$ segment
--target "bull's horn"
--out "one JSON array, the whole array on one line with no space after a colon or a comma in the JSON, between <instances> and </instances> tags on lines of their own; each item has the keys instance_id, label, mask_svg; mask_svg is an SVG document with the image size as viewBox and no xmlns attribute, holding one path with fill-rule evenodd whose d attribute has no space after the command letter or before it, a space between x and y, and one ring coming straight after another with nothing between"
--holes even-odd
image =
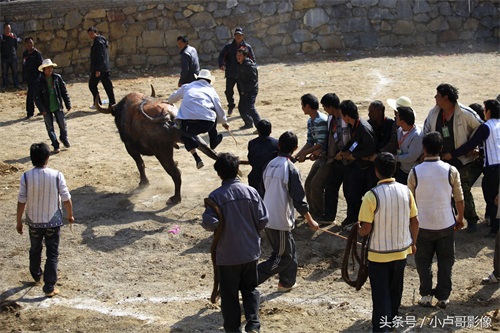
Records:
<instances>
[{"instance_id":1,"label":"bull's horn","mask_svg":"<svg viewBox=\"0 0 500 333\"><path fill-rule=\"evenodd\" d=\"M95 105L97 111L101 113L112 113L112 106L109 104L107 109L101 107L100 103L99 102L99 95L96 95L96 97L94 101Z\"/></svg>"},{"instance_id":2,"label":"bull's horn","mask_svg":"<svg viewBox=\"0 0 500 333\"><path fill-rule=\"evenodd\" d=\"M156 94L153 84L151 84L151 97L155 98L156 96Z\"/></svg>"}]
</instances>

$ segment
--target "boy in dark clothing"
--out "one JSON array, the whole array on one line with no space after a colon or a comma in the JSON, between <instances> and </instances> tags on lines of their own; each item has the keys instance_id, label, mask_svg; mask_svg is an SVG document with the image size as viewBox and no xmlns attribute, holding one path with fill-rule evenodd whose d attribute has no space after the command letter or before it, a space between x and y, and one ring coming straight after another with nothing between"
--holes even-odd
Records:
<instances>
[{"instance_id":1,"label":"boy in dark clothing","mask_svg":"<svg viewBox=\"0 0 500 333\"><path fill-rule=\"evenodd\" d=\"M264 197L265 189L262 180L262 175L265 168L270 161L278 155L278 140L274 138L270 137L272 126L268 119L261 119L257 125L257 130L260 136L248 142L248 153L247 157L252 169L248 176L249 185L257 189L262 198Z\"/></svg>"},{"instance_id":2,"label":"boy in dark clothing","mask_svg":"<svg viewBox=\"0 0 500 333\"><path fill-rule=\"evenodd\" d=\"M240 332L241 314L238 292L241 291L246 322L245 332L258 332L260 328L259 314L260 294L256 289L257 285L257 263L261 253L259 232L265 227L268 221L268 212L261 198L255 189L240 182L238 175L239 159L231 153L221 153L213 166L222 181L222 185L210 194L209 198L218 205L223 221L219 221L219 216L212 208L208 207L204 210L202 225L207 231L214 231L219 227L223 228L216 250L216 264L220 285L221 309L224 322L223 326L226 332Z\"/></svg>"},{"instance_id":3,"label":"boy in dark clothing","mask_svg":"<svg viewBox=\"0 0 500 333\"><path fill-rule=\"evenodd\" d=\"M87 31L89 36L93 41L90 54L90 71L89 88L93 95L93 99L91 108L95 107L94 105L96 97L99 93L97 88L99 81L101 81L109 100L109 104L113 105L116 103L114 94L113 85L110 78L110 70L108 46L108 41L103 36L98 34L98 30L92 26ZM101 101L99 97L99 102L101 105Z\"/></svg>"},{"instance_id":4,"label":"boy in dark clothing","mask_svg":"<svg viewBox=\"0 0 500 333\"><path fill-rule=\"evenodd\" d=\"M42 63L43 57L41 53L34 47L34 43L31 37L25 38L25 43L26 49L23 53L23 77L24 81L27 85L27 89L26 106L27 115L26 120L34 116L34 111L35 107L34 102L34 85L37 79L40 75L38 68Z\"/></svg>"},{"instance_id":5,"label":"boy in dark clothing","mask_svg":"<svg viewBox=\"0 0 500 333\"><path fill-rule=\"evenodd\" d=\"M249 52L249 57L255 64L256 59L251 46L244 41L244 34L242 27L235 28L234 39L232 42L226 44L220 53L218 58L219 68L225 72L226 86L225 94L228 102L228 115L231 116L235 106L234 97L234 87L237 82L237 69L236 52L241 47L246 47Z\"/></svg>"},{"instance_id":6,"label":"boy in dark clothing","mask_svg":"<svg viewBox=\"0 0 500 333\"><path fill-rule=\"evenodd\" d=\"M67 130L65 118L63 110L63 101L69 113L71 110L71 102L66 87L65 83L60 75L53 73L53 69L58 64L52 63L51 59L45 59L39 69L43 74L39 76L35 84L34 96L37 107L43 115L48 134L54 148L53 153L59 153L59 143L54 129L53 120L55 118L60 130L60 139L66 148L70 148L70 143L67 136Z\"/></svg>"},{"instance_id":7,"label":"boy in dark clothing","mask_svg":"<svg viewBox=\"0 0 500 333\"><path fill-rule=\"evenodd\" d=\"M244 126L239 128L242 129L252 128L252 122L256 127L261 118L255 108L255 103L258 92L258 71L256 65L249 57L249 49L242 47L237 50L236 57L238 63L237 68L238 77L237 80L238 90L240 94L240 100L238 104L238 108L241 116L244 121Z\"/></svg>"}]
</instances>

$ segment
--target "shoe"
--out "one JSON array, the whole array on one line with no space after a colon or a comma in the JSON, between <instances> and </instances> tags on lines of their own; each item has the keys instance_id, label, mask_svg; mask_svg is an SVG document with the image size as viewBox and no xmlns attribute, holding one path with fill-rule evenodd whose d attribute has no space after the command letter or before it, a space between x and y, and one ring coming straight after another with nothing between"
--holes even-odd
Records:
<instances>
[{"instance_id":1,"label":"shoe","mask_svg":"<svg viewBox=\"0 0 500 333\"><path fill-rule=\"evenodd\" d=\"M420 300L418 302L419 305L425 307L432 307L432 300L433 296L432 295L428 295L426 296L422 296Z\"/></svg>"},{"instance_id":2,"label":"shoe","mask_svg":"<svg viewBox=\"0 0 500 333\"><path fill-rule=\"evenodd\" d=\"M227 115L230 116L231 116L234 110L234 105L233 107L229 107Z\"/></svg>"},{"instance_id":3,"label":"shoe","mask_svg":"<svg viewBox=\"0 0 500 333\"><path fill-rule=\"evenodd\" d=\"M109 100L105 99L103 100L102 101L102 105L107 104L109 104Z\"/></svg>"},{"instance_id":4,"label":"shoe","mask_svg":"<svg viewBox=\"0 0 500 333\"><path fill-rule=\"evenodd\" d=\"M28 120L33 119L33 115L29 115L25 117L25 120Z\"/></svg>"},{"instance_id":5,"label":"shoe","mask_svg":"<svg viewBox=\"0 0 500 333\"><path fill-rule=\"evenodd\" d=\"M445 299L447 300L439 300L436 305L438 307L442 309L445 309L449 303L449 299Z\"/></svg>"},{"instance_id":6,"label":"shoe","mask_svg":"<svg viewBox=\"0 0 500 333\"><path fill-rule=\"evenodd\" d=\"M204 164L202 160L198 161L197 160L196 165L197 169L200 169L204 167Z\"/></svg>"},{"instance_id":7,"label":"shoe","mask_svg":"<svg viewBox=\"0 0 500 333\"><path fill-rule=\"evenodd\" d=\"M485 285L492 284L498 284L500 279L500 277L496 277L492 272L488 277L482 279L481 284Z\"/></svg>"},{"instance_id":8,"label":"shoe","mask_svg":"<svg viewBox=\"0 0 500 333\"><path fill-rule=\"evenodd\" d=\"M342 227L346 227L354 223L355 222L352 222L346 218L342 221L341 225Z\"/></svg>"},{"instance_id":9,"label":"shoe","mask_svg":"<svg viewBox=\"0 0 500 333\"><path fill-rule=\"evenodd\" d=\"M63 144L65 148L69 148L71 145L69 141L67 140L62 142L64 143Z\"/></svg>"},{"instance_id":10,"label":"shoe","mask_svg":"<svg viewBox=\"0 0 500 333\"><path fill-rule=\"evenodd\" d=\"M253 134L259 134L258 130L257 129L253 132L251 133Z\"/></svg>"},{"instance_id":11,"label":"shoe","mask_svg":"<svg viewBox=\"0 0 500 333\"><path fill-rule=\"evenodd\" d=\"M14 87L18 90L23 90L23 88L19 85L18 85Z\"/></svg>"},{"instance_id":12,"label":"shoe","mask_svg":"<svg viewBox=\"0 0 500 333\"><path fill-rule=\"evenodd\" d=\"M5 93L6 91L6 87L2 87L1 90L2 93Z\"/></svg>"},{"instance_id":13,"label":"shoe","mask_svg":"<svg viewBox=\"0 0 500 333\"><path fill-rule=\"evenodd\" d=\"M475 233L477 230L477 225L475 224L469 224L466 229L466 232L470 234L471 233Z\"/></svg>"},{"instance_id":14,"label":"shoe","mask_svg":"<svg viewBox=\"0 0 500 333\"><path fill-rule=\"evenodd\" d=\"M59 294L59 289L57 288L53 288L55 289L51 292L45 293L45 296L49 298L50 298L58 294Z\"/></svg>"},{"instance_id":15,"label":"shoe","mask_svg":"<svg viewBox=\"0 0 500 333\"><path fill-rule=\"evenodd\" d=\"M96 108L96 107L93 103L89 108L93 110L97 109Z\"/></svg>"},{"instance_id":16,"label":"shoe","mask_svg":"<svg viewBox=\"0 0 500 333\"><path fill-rule=\"evenodd\" d=\"M241 130L254 128L253 127L253 125L251 124L246 124L238 128Z\"/></svg>"},{"instance_id":17,"label":"shoe","mask_svg":"<svg viewBox=\"0 0 500 333\"><path fill-rule=\"evenodd\" d=\"M53 154L57 154L61 151L60 150L59 148L55 148L52 152Z\"/></svg>"},{"instance_id":18,"label":"shoe","mask_svg":"<svg viewBox=\"0 0 500 333\"><path fill-rule=\"evenodd\" d=\"M254 329L252 330L246 332L248 333L259 333L259 331Z\"/></svg>"},{"instance_id":19,"label":"shoe","mask_svg":"<svg viewBox=\"0 0 500 333\"><path fill-rule=\"evenodd\" d=\"M215 140L215 142L210 142L210 147L211 149L215 149L220 143L223 139L223 135L222 134L218 134Z\"/></svg>"},{"instance_id":20,"label":"shoe","mask_svg":"<svg viewBox=\"0 0 500 333\"><path fill-rule=\"evenodd\" d=\"M277 291L283 293L288 292L290 291L298 286L297 283L296 283L290 287L287 287L283 286L280 282L278 285Z\"/></svg>"}]
</instances>

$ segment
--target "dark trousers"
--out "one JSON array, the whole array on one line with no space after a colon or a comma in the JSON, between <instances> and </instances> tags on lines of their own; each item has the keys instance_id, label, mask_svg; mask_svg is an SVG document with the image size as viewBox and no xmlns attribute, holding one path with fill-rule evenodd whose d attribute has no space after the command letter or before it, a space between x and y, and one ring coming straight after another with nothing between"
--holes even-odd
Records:
<instances>
[{"instance_id":1,"label":"dark trousers","mask_svg":"<svg viewBox=\"0 0 500 333\"><path fill-rule=\"evenodd\" d=\"M392 320L397 316L401 302L404 280L404 272L406 264L406 259L383 263L369 261L368 266L368 270L372 294L372 301L373 305L372 320L373 332L390 332L392 327ZM384 323L391 323L390 325L384 325Z\"/></svg>"},{"instance_id":2,"label":"dark trousers","mask_svg":"<svg viewBox=\"0 0 500 333\"><path fill-rule=\"evenodd\" d=\"M238 104L238 109L240 113L241 117L246 125L252 125L252 123L256 127L258 123L261 119L255 107L255 103L257 95L257 93L246 93L244 94L240 94L240 100Z\"/></svg>"},{"instance_id":3,"label":"dark trousers","mask_svg":"<svg viewBox=\"0 0 500 333\"><path fill-rule=\"evenodd\" d=\"M421 296L433 295L439 300L445 300L449 298L452 288L452 269L455 260L454 249L454 228L451 227L442 231L431 231L420 228L417 241L417 251L415 255L415 260L420 282L420 286L419 290ZM433 284L432 263L434 255L436 253L438 270L437 275L437 287L433 289Z\"/></svg>"},{"instance_id":4,"label":"dark trousers","mask_svg":"<svg viewBox=\"0 0 500 333\"><path fill-rule=\"evenodd\" d=\"M307 201L309 205L309 209L310 213L314 215L314 217L321 217L324 213L324 200L325 188L327 184L326 181L330 171L330 164L326 164L326 159L322 158L315 161L312 165L304 184L305 192Z\"/></svg>"},{"instance_id":5,"label":"dark trousers","mask_svg":"<svg viewBox=\"0 0 500 333\"><path fill-rule=\"evenodd\" d=\"M96 98L99 94L98 89L98 83L101 82L105 90L109 100L109 104L112 105L116 104L113 88L113 85L110 78L110 72L101 72L99 77L95 77L95 72L93 72L90 77L88 85L91 92L93 96L92 104L94 104ZM101 105L101 100L99 97L99 102Z\"/></svg>"},{"instance_id":6,"label":"dark trousers","mask_svg":"<svg viewBox=\"0 0 500 333\"><path fill-rule=\"evenodd\" d=\"M494 268L493 273L497 279L498 278L500 277L500 232L497 231L495 242L494 254L493 265Z\"/></svg>"},{"instance_id":7,"label":"dark trousers","mask_svg":"<svg viewBox=\"0 0 500 333\"><path fill-rule=\"evenodd\" d=\"M54 117L60 129L60 134L59 138L63 143L68 141L66 124L64 112L60 110L55 112L47 112L44 116L44 120L48 134L54 148L55 149L59 149L59 143L57 139L57 136L54 129Z\"/></svg>"},{"instance_id":8,"label":"dark trousers","mask_svg":"<svg viewBox=\"0 0 500 333\"><path fill-rule=\"evenodd\" d=\"M395 176L395 180L400 183L406 185L407 185L408 176L409 174L403 171L399 168L396 171Z\"/></svg>"},{"instance_id":9,"label":"dark trousers","mask_svg":"<svg viewBox=\"0 0 500 333\"><path fill-rule=\"evenodd\" d=\"M181 135L181 139L183 142L187 151L191 151L193 149L198 147L199 145L195 138L198 134L209 132L209 136L211 141L213 136L217 136L216 124L212 121L204 120L182 120L181 128L185 133ZM185 135L186 133L190 135Z\"/></svg>"},{"instance_id":10,"label":"dark trousers","mask_svg":"<svg viewBox=\"0 0 500 333\"><path fill-rule=\"evenodd\" d=\"M256 330L260 329L259 313L260 297L260 293L256 290L257 284L257 260L251 262L239 265L223 266L217 266L217 270L220 284L221 310L224 322L223 326L226 332L241 332L240 328L241 324L241 314L238 291L241 291L242 298L245 317L247 322L245 326L245 331Z\"/></svg>"},{"instance_id":11,"label":"dark trousers","mask_svg":"<svg viewBox=\"0 0 500 333\"><path fill-rule=\"evenodd\" d=\"M237 83L237 78L232 78L226 77L226 86L225 93L224 91L228 104L228 108L233 108L235 107L234 96L234 87Z\"/></svg>"},{"instance_id":12,"label":"dark trousers","mask_svg":"<svg viewBox=\"0 0 500 333\"><path fill-rule=\"evenodd\" d=\"M2 66L2 71L3 87L7 89L9 81L8 78L8 71L10 68L12 75L13 83L15 87L19 86L18 71L18 65L17 58L10 59L6 59L2 58L1 62Z\"/></svg>"},{"instance_id":13,"label":"dark trousers","mask_svg":"<svg viewBox=\"0 0 500 333\"><path fill-rule=\"evenodd\" d=\"M34 99L34 92L35 88L34 86L35 82L27 82L27 87L26 104L26 108L27 116L30 117L34 115L35 106Z\"/></svg>"},{"instance_id":14,"label":"dark trousers","mask_svg":"<svg viewBox=\"0 0 500 333\"><path fill-rule=\"evenodd\" d=\"M346 172L346 166L340 161L335 160L330 165L330 170L326 181L325 196L325 206L324 213L325 217L329 220L335 220L337 213L339 195L339 191L341 186L344 181L344 177ZM344 197L346 192L347 186L344 186Z\"/></svg>"},{"instance_id":15,"label":"dark trousers","mask_svg":"<svg viewBox=\"0 0 500 333\"><path fill-rule=\"evenodd\" d=\"M357 166L354 163L347 166L347 173L346 177L349 185L344 184L344 188L346 188L347 216L347 220L351 223L358 222L358 216L362 201L363 195L377 184L376 178L373 165L363 169Z\"/></svg>"},{"instance_id":16,"label":"dark trousers","mask_svg":"<svg viewBox=\"0 0 500 333\"><path fill-rule=\"evenodd\" d=\"M465 210L464 211L464 218L466 219L469 226L473 225L474 226L476 225L479 219L476 212L474 200L471 189L476 179L476 170L477 166L474 161L465 165L456 166L460 174L461 184L464 197Z\"/></svg>"},{"instance_id":17,"label":"dark trousers","mask_svg":"<svg viewBox=\"0 0 500 333\"><path fill-rule=\"evenodd\" d=\"M490 228L491 233L496 233L499 229L499 220L496 216L497 208L494 201L496 196L498 195L500 183L500 165L490 166L483 169L484 176L481 183L483 194L486 204L486 216L490 218Z\"/></svg>"},{"instance_id":18,"label":"dark trousers","mask_svg":"<svg viewBox=\"0 0 500 333\"><path fill-rule=\"evenodd\" d=\"M272 252L270 257L266 261L262 262L258 266L258 284L260 285L272 276L278 274L280 284L285 287L290 287L295 284L296 280L298 265L295 242L291 231L274 230L274 229L265 228L266 234L272 248Z\"/></svg>"},{"instance_id":19,"label":"dark trousers","mask_svg":"<svg viewBox=\"0 0 500 333\"><path fill-rule=\"evenodd\" d=\"M29 227L29 233L31 246L29 252L30 266L30 273L35 281L39 281L43 274L44 283L43 290L46 293L52 292L57 281L57 268L59 251L60 227L50 228L37 228ZM44 239L45 239L46 253L46 260L44 270L43 272L41 268L41 259Z\"/></svg>"}]
</instances>

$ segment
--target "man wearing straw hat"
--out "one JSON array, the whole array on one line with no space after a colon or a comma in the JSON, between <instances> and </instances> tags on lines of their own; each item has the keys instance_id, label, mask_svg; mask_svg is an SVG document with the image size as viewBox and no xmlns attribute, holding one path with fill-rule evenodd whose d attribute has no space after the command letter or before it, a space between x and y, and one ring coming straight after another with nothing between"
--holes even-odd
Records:
<instances>
[{"instance_id":1,"label":"man wearing straw hat","mask_svg":"<svg viewBox=\"0 0 500 333\"><path fill-rule=\"evenodd\" d=\"M43 73L37 80L35 84L35 90L34 95L36 105L44 117L46 128L53 147L53 153L59 153L59 143L54 128L54 117L60 129L60 140L67 149L70 145L67 134L67 130L63 106L63 101L69 113L71 110L71 103L65 84L60 74L53 73L53 68L58 66L50 60L52 59L45 59L39 67L39 71Z\"/></svg>"},{"instance_id":2,"label":"man wearing straw hat","mask_svg":"<svg viewBox=\"0 0 500 333\"><path fill-rule=\"evenodd\" d=\"M210 148L215 149L222 140L222 134L218 134L216 128L216 121L220 122L224 128L229 129L225 112L222 107L219 96L211 84L215 80L208 69L203 69L195 76L196 80L188 84L183 85L168 98L168 103L174 103L182 99L182 103L176 118L181 121L181 128L184 133L181 137L186 149L194 156L198 170L204 166L203 162L196 151L198 144L194 137L199 134L208 132L210 140Z\"/></svg>"}]
</instances>

